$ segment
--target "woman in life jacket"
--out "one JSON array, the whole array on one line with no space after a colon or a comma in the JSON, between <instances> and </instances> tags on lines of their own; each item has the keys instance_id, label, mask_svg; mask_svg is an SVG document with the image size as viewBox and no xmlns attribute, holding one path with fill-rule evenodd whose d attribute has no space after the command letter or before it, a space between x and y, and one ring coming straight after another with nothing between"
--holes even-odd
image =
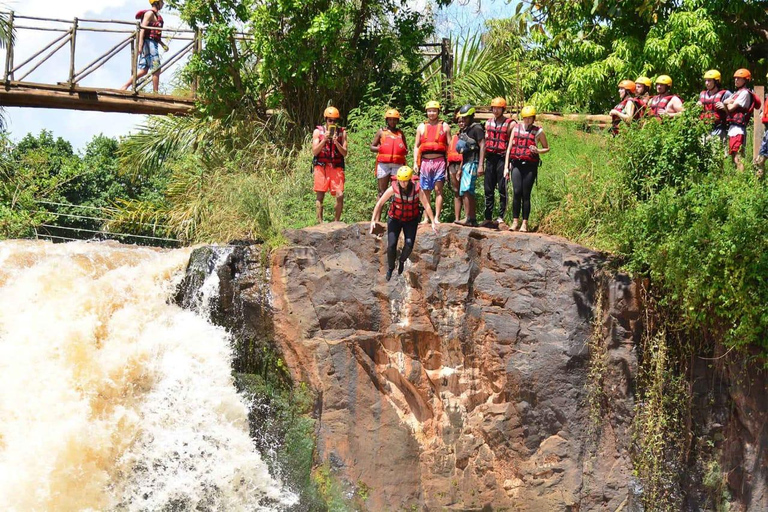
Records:
<instances>
[{"instance_id":1,"label":"woman in life jacket","mask_svg":"<svg viewBox=\"0 0 768 512\"><path fill-rule=\"evenodd\" d=\"M522 123L518 123L512 133L512 139L508 150L512 169L511 176L514 191L513 200L513 222L509 229L513 231L517 229L522 208L523 221L519 231L524 232L528 231L528 221L531 205L530 201L532 189L536 180L540 161L540 155L550 150L547 140L542 128L535 124L536 109L532 106L526 106L521 110ZM509 179L511 170L507 169L505 173L505 178Z\"/></svg>"},{"instance_id":2,"label":"woman in life jacket","mask_svg":"<svg viewBox=\"0 0 768 512\"><path fill-rule=\"evenodd\" d=\"M388 109L385 114L385 120L386 126L378 130L370 146L372 152L377 153L376 164L376 175L378 183L378 197L382 195L390 185L391 181L396 179L397 169L406 164L407 146L404 134L397 126L401 117L399 112L395 109Z\"/></svg>"},{"instance_id":3,"label":"woman in life jacket","mask_svg":"<svg viewBox=\"0 0 768 512\"><path fill-rule=\"evenodd\" d=\"M153 30L150 28L142 28L139 32L139 37L137 46L140 50L138 61L138 71L136 76L137 80L152 71L153 90L156 94L159 90L160 68L161 67L159 48L161 45L167 52L168 48L162 40L162 30ZM162 17L159 12L164 5L163 0L149 0L152 9L143 10L139 11L135 17L140 23L142 27L152 27L158 29L162 29L164 22ZM124 84L122 89L126 90L133 85L133 77Z\"/></svg>"},{"instance_id":4,"label":"woman in life jacket","mask_svg":"<svg viewBox=\"0 0 768 512\"><path fill-rule=\"evenodd\" d=\"M618 90L620 98L620 102L611 110L609 114L612 118L612 123L611 132L615 137L619 132L619 126L623 123L630 124L633 119L636 119L640 109L634 96L636 88L635 82L628 80L622 80L618 85Z\"/></svg>"},{"instance_id":5,"label":"woman in life jacket","mask_svg":"<svg viewBox=\"0 0 768 512\"><path fill-rule=\"evenodd\" d=\"M731 92L726 89L721 89L720 85L721 81L721 73L717 70L708 70L704 75L705 89L700 93L698 104L703 108L699 118L712 124L712 129L709 136L720 138L724 144L727 139L727 112L723 102L731 96Z\"/></svg>"},{"instance_id":6,"label":"woman in life jacket","mask_svg":"<svg viewBox=\"0 0 768 512\"><path fill-rule=\"evenodd\" d=\"M386 274L386 281L390 280L395 267L398 241L401 231L404 233L405 242L399 258L398 275L403 273L405 263L414 248L415 239L422 207L426 213L432 226L433 231L437 234L437 222L432 212L428 198L417 181L413 179L413 170L406 166L401 166L397 173L396 179L383 195L379 199L374 209L371 220L370 233L374 232L376 224L385 203L391 199L388 212L387 233L388 242L387 251L388 268Z\"/></svg>"},{"instance_id":7,"label":"woman in life jacket","mask_svg":"<svg viewBox=\"0 0 768 512\"><path fill-rule=\"evenodd\" d=\"M340 114L336 107L327 107L324 112L325 124L317 126L313 132L312 138L313 168L313 189L316 194L316 216L318 225L323 222L323 206L325 194L329 191L335 198L334 221L340 221L343 208L343 199L345 183L345 159L348 153L347 138L344 128L338 126Z\"/></svg>"},{"instance_id":8,"label":"woman in life jacket","mask_svg":"<svg viewBox=\"0 0 768 512\"><path fill-rule=\"evenodd\" d=\"M419 177L421 187L430 198L433 190L435 191L435 215L439 220L443 201L443 190L446 177L447 163L447 151L451 135L451 126L439 119L439 112L441 105L436 101L428 101L425 106L427 120L421 123L417 128L414 145L414 168Z\"/></svg>"}]
</instances>

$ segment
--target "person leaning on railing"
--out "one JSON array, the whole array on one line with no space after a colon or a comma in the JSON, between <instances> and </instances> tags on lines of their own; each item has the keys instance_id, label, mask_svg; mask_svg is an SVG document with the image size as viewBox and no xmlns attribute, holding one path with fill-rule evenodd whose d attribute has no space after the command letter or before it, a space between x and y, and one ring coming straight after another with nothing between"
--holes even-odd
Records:
<instances>
[{"instance_id":1,"label":"person leaning on railing","mask_svg":"<svg viewBox=\"0 0 768 512\"><path fill-rule=\"evenodd\" d=\"M159 90L160 66L161 66L159 48L160 45L167 51L168 47L162 42L162 31L143 28L139 30L137 47L140 51L138 62L138 68L137 79L143 77L152 69L153 90L156 94ZM164 24L163 19L159 12L164 5L163 0L149 0L152 9L142 10L137 13L135 18L141 21L141 27L147 27L162 28ZM133 84L133 77L131 77L121 89L129 89Z\"/></svg>"}]
</instances>

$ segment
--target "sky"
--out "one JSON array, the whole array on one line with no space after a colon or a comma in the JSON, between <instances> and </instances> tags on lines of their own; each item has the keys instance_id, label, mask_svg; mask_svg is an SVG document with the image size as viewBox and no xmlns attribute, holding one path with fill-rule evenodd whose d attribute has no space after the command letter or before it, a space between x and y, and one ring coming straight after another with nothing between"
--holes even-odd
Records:
<instances>
[{"instance_id":1,"label":"sky","mask_svg":"<svg viewBox=\"0 0 768 512\"><path fill-rule=\"evenodd\" d=\"M48 109L8 107L4 110L12 140L19 140L29 133L37 134L44 129L69 141L76 150L82 150L95 135L101 134L112 137L124 136L138 129L146 118L139 115ZM11 0L0 0L0 8L10 9L21 15L70 20L75 18L134 20L135 12L149 7L148 1L136 0L27 0L23 2ZM482 27L487 19L512 15L515 4L500 0L462 0L437 14L437 28L440 36ZM130 77L130 49L126 49L80 83L84 86L106 86L119 89ZM80 69L124 38L122 34L101 34L78 32L76 70ZM67 81L69 61L68 45L24 80L42 83L54 83ZM57 33L25 30L16 32L15 61L17 65L57 37ZM182 24L174 13L162 12L167 27L177 27ZM24 25L67 27L63 24L53 25L25 20ZM171 54L185 43L171 41L169 45ZM17 79L31 68L30 64L15 75ZM0 51L0 60L5 64L5 51ZM414 0L421 4L425 0Z\"/></svg>"}]
</instances>

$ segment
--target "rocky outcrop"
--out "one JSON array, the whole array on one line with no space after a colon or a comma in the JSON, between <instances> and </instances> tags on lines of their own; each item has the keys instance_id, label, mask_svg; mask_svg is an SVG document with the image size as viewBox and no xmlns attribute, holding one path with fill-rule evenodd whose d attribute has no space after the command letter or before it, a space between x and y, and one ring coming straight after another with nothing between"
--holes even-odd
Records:
<instances>
[{"instance_id":1,"label":"rocky outcrop","mask_svg":"<svg viewBox=\"0 0 768 512\"><path fill-rule=\"evenodd\" d=\"M317 457L353 492L363 488L368 510L617 510L632 504L628 430L632 408L631 392L636 368L634 341L638 311L635 288L628 279L600 272L605 260L598 254L560 239L535 234L517 234L443 226L439 235L420 229L415 251L402 276L385 281L385 242L366 233L367 225L329 224L286 234L290 244L272 254L270 291L273 313L272 336L293 376L310 384L318 393ZM602 401L609 407L605 418L591 417L588 401L590 337L595 333L600 338L606 370L598 377ZM235 292L245 304L254 293L245 278ZM243 261L258 261L246 252Z\"/></svg>"}]
</instances>

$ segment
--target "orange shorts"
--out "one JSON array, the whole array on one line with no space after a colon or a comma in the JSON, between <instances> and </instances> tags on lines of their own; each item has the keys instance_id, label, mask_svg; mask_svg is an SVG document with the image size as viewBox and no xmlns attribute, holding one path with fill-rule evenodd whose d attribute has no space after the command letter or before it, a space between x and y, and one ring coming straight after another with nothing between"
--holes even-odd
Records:
<instances>
[{"instance_id":1,"label":"orange shorts","mask_svg":"<svg viewBox=\"0 0 768 512\"><path fill-rule=\"evenodd\" d=\"M331 163L314 166L314 192L330 192L332 196L343 195L345 180L344 168L338 167L334 167Z\"/></svg>"},{"instance_id":2,"label":"orange shorts","mask_svg":"<svg viewBox=\"0 0 768 512\"><path fill-rule=\"evenodd\" d=\"M745 135L742 134L738 135L729 137L729 154L732 155L739 154L743 148L745 140Z\"/></svg>"}]
</instances>

